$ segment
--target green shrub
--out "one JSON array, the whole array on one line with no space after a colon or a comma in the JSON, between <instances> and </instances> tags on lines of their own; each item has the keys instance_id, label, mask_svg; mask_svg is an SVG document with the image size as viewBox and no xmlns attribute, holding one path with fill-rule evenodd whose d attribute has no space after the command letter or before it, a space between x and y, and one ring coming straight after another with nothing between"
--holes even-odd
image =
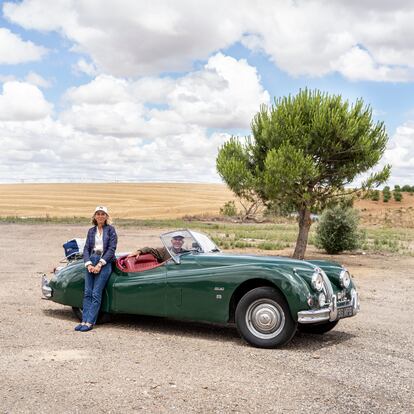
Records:
<instances>
[{"instance_id":1,"label":"green shrub","mask_svg":"<svg viewBox=\"0 0 414 414\"><path fill-rule=\"evenodd\" d=\"M237 210L234 201L229 201L225 203L223 207L220 208L220 213L221 215L229 217L233 217L237 216Z\"/></svg>"},{"instance_id":2,"label":"green shrub","mask_svg":"<svg viewBox=\"0 0 414 414\"><path fill-rule=\"evenodd\" d=\"M379 190L372 190L370 193L370 199L374 201L379 201L380 199L380 194Z\"/></svg>"},{"instance_id":3,"label":"green shrub","mask_svg":"<svg viewBox=\"0 0 414 414\"><path fill-rule=\"evenodd\" d=\"M393 193L394 199L395 201L400 202L401 202L403 197L401 192L397 191L394 191Z\"/></svg>"},{"instance_id":4,"label":"green shrub","mask_svg":"<svg viewBox=\"0 0 414 414\"><path fill-rule=\"evenodd\" d=\"M385 186L382 193L383 195L383 200L384 202L388 202L391 198L390 186L389 188L389 186Z\"/></svg>"},{"instance_id":5,"label":"green shrub","mask_svg":"<svg viewBox=\"0 0 414 414\"><path fill-rule=\"evenodd\" d=\"M316 230L315 245L319 248L323 248L328 254L336 254L346 250L354 250L361 246L362 234L358 230L358 226L359 218L356 210L349 208L344 208L340 205L335 206L335 207L324 210L320 218L320 220Z\"/></svg>"}]
</instances>

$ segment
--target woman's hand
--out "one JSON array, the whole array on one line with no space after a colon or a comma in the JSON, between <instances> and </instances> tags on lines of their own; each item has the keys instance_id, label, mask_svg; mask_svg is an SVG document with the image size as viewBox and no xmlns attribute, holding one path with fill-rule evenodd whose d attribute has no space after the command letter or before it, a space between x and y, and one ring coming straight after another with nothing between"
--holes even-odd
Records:
<instances>
[{"instance_id":1,"label":"woman's hand","mask_svg":"<svg viewBox=\"0 0 414 414\"><path fill-rule=\"evenodd\" d=\"M101 271L102 265L103 264L99 262L93 269L92 272L96 274L97 274Z\"/></svg>"}]
</instances>

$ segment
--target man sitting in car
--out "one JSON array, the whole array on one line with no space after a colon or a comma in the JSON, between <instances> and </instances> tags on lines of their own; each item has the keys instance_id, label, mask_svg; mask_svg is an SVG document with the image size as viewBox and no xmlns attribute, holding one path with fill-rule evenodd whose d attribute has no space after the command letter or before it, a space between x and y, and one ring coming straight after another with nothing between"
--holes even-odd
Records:
<instances>
[{"instance_id":1,"label":"man sitting in car","mask_svg":"<svg viewBox=\"0 0 414 414\"><path fill-rule=\"evenodd\" d=\"M135 252L127 256L130 257L137 257L143 254L152 254L156 258L159 263L165 262L171 258L171 254L166 247L153 248L149 247L144 247L139 249ZM180 233L177 233L172 236L171 241L171 245L170 250L173 254L178 255L187 252L187 250L183 249L184 241L185 237Z\"/></svg>"}]
</instances>

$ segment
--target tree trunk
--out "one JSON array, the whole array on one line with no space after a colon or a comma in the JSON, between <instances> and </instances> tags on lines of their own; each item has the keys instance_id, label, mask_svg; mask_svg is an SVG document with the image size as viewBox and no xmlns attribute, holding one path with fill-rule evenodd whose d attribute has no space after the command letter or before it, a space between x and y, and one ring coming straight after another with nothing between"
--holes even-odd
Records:
<instances>
[{"instance_id":1,"label":"tree trunk","mask_svg":"<svg viewBox=\"0 0 414 414\"><path fill-rule=\"evenodd\" d=\"M295 250L292 258L300 259L304 259L306 249L308 240L308 236L311 224L310 214L312 213L310 211L306 206L299 211L299 233L297 239Z\"/></svg>"}]
</instances>

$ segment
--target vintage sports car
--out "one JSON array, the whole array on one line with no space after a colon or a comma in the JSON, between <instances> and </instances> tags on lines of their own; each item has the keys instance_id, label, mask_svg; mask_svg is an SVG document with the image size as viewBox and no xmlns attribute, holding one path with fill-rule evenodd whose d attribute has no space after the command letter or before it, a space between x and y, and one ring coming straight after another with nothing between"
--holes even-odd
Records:
<instances>
[{"instance_id":1,"label":"vintage sports car","mask_svg":"<svg viewBox=\"0 0 414 414\"><path fill-rule=\"evenodd\" d=\"M303 332L322 334L334 328L340 319L356 315L359 310L358 294L349 272L338 264L332 262L315 260L303 261L282 257L228 254L222 253L207 235L187 229L162 234L160 238L172 258L160 263L152 253L129 258L125 254L113 262L113 270L104 293L101 311L102 315L123 313L127 314L150 315L217 323L235 323L239 333L251 345L264 348L273 348L288 343L298 329ZM85 267L80 258L69 261L65 266L56 269L50 281L43 275L42 290L44 297L61 304L71 306L77 316L81 318ZM172 247L173 237L184 237L183 251L177 254Z\"/></svg>"}]
</instances>

